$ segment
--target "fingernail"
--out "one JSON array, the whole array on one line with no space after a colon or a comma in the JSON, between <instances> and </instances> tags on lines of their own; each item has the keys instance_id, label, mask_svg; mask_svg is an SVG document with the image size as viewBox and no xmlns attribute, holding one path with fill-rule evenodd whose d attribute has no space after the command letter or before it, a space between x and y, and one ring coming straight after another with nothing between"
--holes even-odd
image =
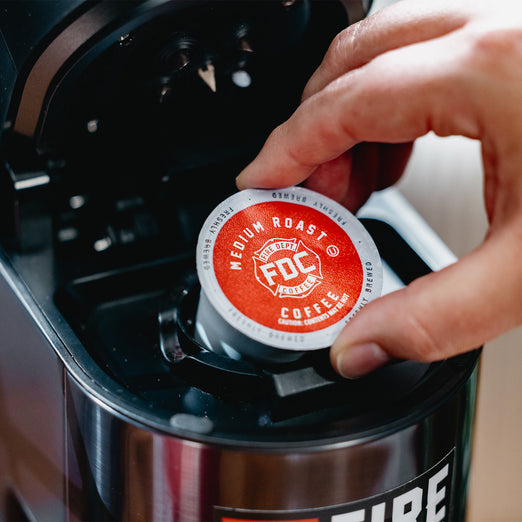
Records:
<instances>
[{"instance_id":1,"label":"fingernail","mask_svg":"<svg viewBox=\"0 0 522 522\"><path fill-rule=\"evenodd\" d=\"M382 366L391 360L391 357L378 345L374 343L365 343L367 344L354 345L347 348L340 352L335 361L336 371L344 378L354 379L362 376Z\"/></svg>"},{"instance_id":2,"label":"fingernail","mask_svg":"<svg viewBox=\"0 0 522 522\"><path fill-rule=\"evenodd\" d=\"M235 181L236 185L239 190L243 190L243 189L247 188L246 181L246 177L243 170L236 178Z\"/></svg>"}]
</instances>

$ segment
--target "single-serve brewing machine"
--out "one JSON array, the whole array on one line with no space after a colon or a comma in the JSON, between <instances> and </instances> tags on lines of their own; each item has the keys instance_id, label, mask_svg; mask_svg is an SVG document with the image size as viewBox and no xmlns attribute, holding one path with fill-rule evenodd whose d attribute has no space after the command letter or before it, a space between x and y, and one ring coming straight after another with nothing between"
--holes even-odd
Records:
<instances>
[{"instance_id":1,"label":"single-serve brewing machine","mask_svg":"<svg viewBox=\"0 0 522 522\"><path fill-rule=\"evenodd\" d=\"M194 332L200 291L194 252L202 223L218 203L235 192L234 178L259 150L270 131L295 111L305 84L337 32L367 15L370 6L363 0L96 0L1 0L0 11L0 521L114 521L217 522L272 521L361 522L460 521L464 518L474 408L478 351L436 363L398 362L357 380L343 380L331 370L326 348L287 361L259 361L206 350ZM397 192L391 189L374 195L357 216L378 247L384 270L384 293L454 261L450 252Z\"/></svg>"}]
</instances>

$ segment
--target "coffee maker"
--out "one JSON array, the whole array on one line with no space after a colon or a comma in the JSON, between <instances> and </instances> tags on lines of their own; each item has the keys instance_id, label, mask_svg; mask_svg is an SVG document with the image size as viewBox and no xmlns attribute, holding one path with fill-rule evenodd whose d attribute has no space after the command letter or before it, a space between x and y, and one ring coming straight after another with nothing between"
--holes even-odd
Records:
<instances>
[{"instance_id":1,"label":"coffee maker","mask_svg":"<svg viewBox=\"0 0 522 522\"><path fill-rule=\"evenodd\" d=\"M342 380L330 369L327 350L316 351L289 363L265 364L208 352L194 337L194 318L199 294L194 251L201 224L217 203L235 191L234 178L254 156L271 130L297 107L303 87L337 32L367 15L371 2L358 0L0 0L0 8L0 360L0 521L145 521L188 522L304 521L337 522L462 521L465 511L479 350L437 363L397 362L355 381ZM384 288L387 293L454 261L452 254L396 190L390 189L374 195L357 215L375 241L384 263Z\"/></svg>"}]
</instances>

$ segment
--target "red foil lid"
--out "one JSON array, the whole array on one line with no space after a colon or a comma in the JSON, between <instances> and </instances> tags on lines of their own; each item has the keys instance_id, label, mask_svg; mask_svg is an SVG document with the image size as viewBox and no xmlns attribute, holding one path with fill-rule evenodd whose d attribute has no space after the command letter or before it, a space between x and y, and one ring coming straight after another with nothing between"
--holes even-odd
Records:
<instances>
[{"instance_id":1,"label":"red foil lid","mask_svg":"<svg viewBox=\"0 0 522 522\"><path fill-rule=\"evenodd\" d=\"M344 324L363 306L380 295L382 284L382 267L377 249L367 231L349 211L329 198L304 188L293 187L279 190L246 190L233 195L216 208L206 221L201 231L197 248L197 269L202 288L211 303L225 321L245 335L264 344L290 350L307 350L329 347Z\"/></svg>"}]
</instances>

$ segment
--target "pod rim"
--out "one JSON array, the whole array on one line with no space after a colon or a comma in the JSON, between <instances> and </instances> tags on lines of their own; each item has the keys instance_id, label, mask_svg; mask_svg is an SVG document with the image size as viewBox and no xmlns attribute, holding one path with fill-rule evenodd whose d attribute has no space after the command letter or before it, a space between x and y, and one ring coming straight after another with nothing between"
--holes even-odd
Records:
<instances>
[{"instance_id":1,"label":"pod rim","mask_svg":"<svg viewBox=\"0 0 522 522\"><path fill-rule=\"evenodd\" d=\"M300 187L291 187L283 189L272 190L258 189L249 189L233 194L217 206L205 221L198 238L196 262L198 275L203 291L216 311L225 321L239 332L253 340L269 346L286 350L306 351L329 347L345 324L366 304L381 294L382 286L382 266L379 253L371 236L357 218L343 206L322 194ZM333 325L310 332L298 333L291 333L264 326L243 313L234 306L221 288L213 268L215 239L231 217L252 206L260 203L277 201L299 205L316 210L328 217L330 209L343 218L341 223L335 223L343 230L353 243L363 266L367 261L373 265L373 287L371 295L362 291L352 309ZM323 212L322 207L329 209Z\"/></svg>"}]
</instances>

